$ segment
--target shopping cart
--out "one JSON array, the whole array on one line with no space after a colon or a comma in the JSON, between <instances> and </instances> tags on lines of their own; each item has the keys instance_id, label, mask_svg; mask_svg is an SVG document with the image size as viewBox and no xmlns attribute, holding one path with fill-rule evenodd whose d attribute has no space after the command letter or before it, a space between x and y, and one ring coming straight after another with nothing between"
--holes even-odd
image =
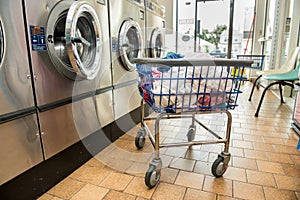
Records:
<instances>
[{"instance_id":1,"label":"shopping cart","mask_svg":"<svg viewBox=\"0 0 300 200\"><path fill-rule=\"evenodd\" d=\"M220 177L225 173L230 159L229 146L232 119L232 115L228 110L234 109L237 105L237 101L238 97L241 92L240 88L245 66L250 68L253 61L249 60L240 60L218 59L213 60L185 59L135 59L134 61L137 65L137 69L140 78L139 83L139 88L144 100L149 104L157 116L153 117L144 117L144 103L142 100L142 116L141 127L136 136L135 140L135 144L138 149L142 149L145 144L147 134L155 150L155 154L150 164L145 176L145 183L149 189L153 187L159 182L162 166L162 162L159 153L159 148L212 144L224 143L224 151L220 153L214 162L211 169L212 173L215 177ZM165 119L175 119L178 118L191 118L191 124L188 128L187 133L187 141L178 143L160 143L160 120ZM197 114L209 114L211 113L226 113L227 117L227 125L224 139L217 133L195 118ZM196 123L203 127L207 132L212 134L216 139L211 140L195 141L196 127ZM153 136L146 122L149 120L155 120L154 135ZM236 70L234 74L230 73L232 69Z\"/></svg>"}]
</instances>

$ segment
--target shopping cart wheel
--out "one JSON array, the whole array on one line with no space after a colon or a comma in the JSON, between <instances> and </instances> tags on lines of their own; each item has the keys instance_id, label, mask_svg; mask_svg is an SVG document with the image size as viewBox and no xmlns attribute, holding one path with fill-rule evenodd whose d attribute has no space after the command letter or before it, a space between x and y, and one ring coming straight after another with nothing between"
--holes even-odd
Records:
<instances>
[{"instance_id":1,"label":"shopping cart wheel","mask_svg":"<svg viewBox=\"0 0 300 200\"><path fill-rule=\"evenodd\" d=\"M188 142L190 142L194 140L196 131L196 126L194 125L190 125L189 130L187 134L187 135Z\"/></svg>"},{"instance_id":2,"label":"shopping cart wheel","mask_svg":"<svg viewBox=\"0 0 300 200\"><path fill-rule=\"evenodd\" d=\"M225 160L221 157L218 157L213 164L211 170L213 175L218 178L219 177L220 177L224 174L228 167L228 165L227 165L222 161Z\"/></svg>"},{"instance_id":3,"label":"shopping cart wheel","mask_svg":"<svg viewBox=\"0 0 300 200\"><path fill-rule=\"evenodd\" d=\"M145 137L146 133L144 129L142 127L137 133L137 135L135 139L135 144L138 150L139 149L140 149L144 147L145 143Z\"/></svg>"},{"instance_id":4,"label":"shopping cart wheel","mask_svg":"<svg viewBox=\"0 0 300 200\"><path fill-rule=\"evenodd\" d=\"M146 186L150 189L157 185L157 184L159 181L161 174L160 170L157 170L157 167L154 165L150 165L146 173L145 178L145 182Z\"/></svg>"}]
</instances>

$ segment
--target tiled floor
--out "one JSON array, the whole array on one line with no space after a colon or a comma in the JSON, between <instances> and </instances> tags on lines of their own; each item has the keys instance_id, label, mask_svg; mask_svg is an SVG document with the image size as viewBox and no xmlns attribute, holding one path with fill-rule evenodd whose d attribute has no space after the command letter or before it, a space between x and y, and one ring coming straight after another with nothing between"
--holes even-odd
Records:
<instances>
[{"instance_id":1,"label":"tiled floor","mask_svg":"<svg viewBox=\"0 0 300 200\"><path fill-rule=\"evenodd\" d=\"M246 82L243 89L244 93L240 95L239 100L240 106L231 111L233 118L230 146L231 159L229 167L222 178L215 178L211 173L211 165L222 150L223 145L216 144L212 145L194 146L190 149L186 147L162 148L160 152L163 163L160 182L157 187L150 190L144 185L144 175L153 154L153 149L148 139L144 148L140 151L136 149L134 142L135 136L139 126L135 127L125 135L89 161L64 180L44 194L39 200L53 200L66 199L77 200L109 199L113 200L126 199L130 200L157 199L183 199L187 200L204 199L222 200L239 199L250 199L287 200L300 199L300 151L295 150L299 137L291 127L292 111L284 105L280 105L279 100L269 91L267 95L258 118L253 117L258 102L258 98L262 90L255 92L252 103L247 101L251 83ZM186 119L178 120L164 120L160 128L162 142L174 142L186 140L186 133L190 122ZM198 115L198 119L220 134L224 136L226 119L224 114L217 113L212 115ZM208 140L212 138L203 128L197 127L197 139Z\"/></svg>"}]
</instances>

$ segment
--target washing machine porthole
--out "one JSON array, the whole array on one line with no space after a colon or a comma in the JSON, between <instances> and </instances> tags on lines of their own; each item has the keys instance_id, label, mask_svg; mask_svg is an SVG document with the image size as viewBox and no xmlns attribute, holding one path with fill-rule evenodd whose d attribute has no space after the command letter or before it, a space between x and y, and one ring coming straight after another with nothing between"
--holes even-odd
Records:
<instances>
[{"instance_id":1,"label":"washing machine porthole","mask_svg":"<svg viewBox=\"0 0 300 200\"><path fill-rule=\"evenodd\" d=\"M134 62L133 64L133 59L136 58L140 57L142 53L141 52L143 48L142 36L142 32L140 27L137 22L136 22L131 19L126 19L123 23L120 29L118 40L119 52L120 60L124 68L128 71L134 71L136 68Z\"/></svg>"},{"instance_id":2,"label":"washing machine porthole","mask_svg":"<svg viewBox=\"0 0 300 200\"><path fill-rule=\"evenodd\" d=\"M73 80L78 79L94 79L97 75L100 68L101 56L101 35L100 23L94 10L89 4L82 2L75 2L71 4L62 4L64 7L57 5L58 9L54 9L49 17L47 27L47 36L48 38L47 43L50 57L56 68L60 72L65 76Z\"/></svg>"}]
</instances>

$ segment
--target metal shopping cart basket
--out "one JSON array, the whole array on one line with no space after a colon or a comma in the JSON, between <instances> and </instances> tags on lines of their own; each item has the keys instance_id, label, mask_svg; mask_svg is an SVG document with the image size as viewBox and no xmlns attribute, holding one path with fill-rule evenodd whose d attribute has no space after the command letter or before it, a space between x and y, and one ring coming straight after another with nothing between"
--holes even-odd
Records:
<instances>
[{"instance_id":1,"label":"metal shopping cart basket","mask_svg":"<svg viewBox=\"0 0 300 200\"><path fill-rule=\"evenodd\" d=\"M256 70L260 71L262 70L265 58L265 55L237 55L237 59L248 60L252 60L253 62L251 66L251 70ZM248 80L249 78L245 76L245 79Z\"/></svg>"},{"instance_id":2,"label":"metal shopping cart basket","mask_svg":"<svg viewBox=\"0 0 300 200\"><path fill-rule=\"evenodd\" d=\"M135 139L135 144L138 149L142 149L145 143L146 134L148 136L155 150L155 154L150 164L145 176L145 183L148 188L152 188L158 183L161 174L162 162L159 153L159 148L212 144L224 143L224 151L220 153L211 168L212 174L216 177L221 177L227 169L230 158L229 146L232 118L231 114L228 110L234 109L237 105L237 100L240 93L240 87L242 79L242 75L245 67L251 67L253 61L249 60L238 60L220 59L210 60L188 59L155 59L148 58L144 59L134 59L140 79L139 82L139 89L144 99L152 108L157 116L155 117L144 117L144 104L142 101L142 116L141 127ZM179 143L160 143L160 120L165 119L173 119L176 118L191 118L191 124L188 128L187 133L187 141ZM210 113L226 113L227 119L227 124L225 138L223 138L194 117L198 114L208 114ZM196 123L213 135L217 139L213 140L195 141L196 127ZM146 122L148 120L155 120L154 136L153 136ZM230 73L232 69L236 70L234 74Z\"/></svg>"}]
</instances>

